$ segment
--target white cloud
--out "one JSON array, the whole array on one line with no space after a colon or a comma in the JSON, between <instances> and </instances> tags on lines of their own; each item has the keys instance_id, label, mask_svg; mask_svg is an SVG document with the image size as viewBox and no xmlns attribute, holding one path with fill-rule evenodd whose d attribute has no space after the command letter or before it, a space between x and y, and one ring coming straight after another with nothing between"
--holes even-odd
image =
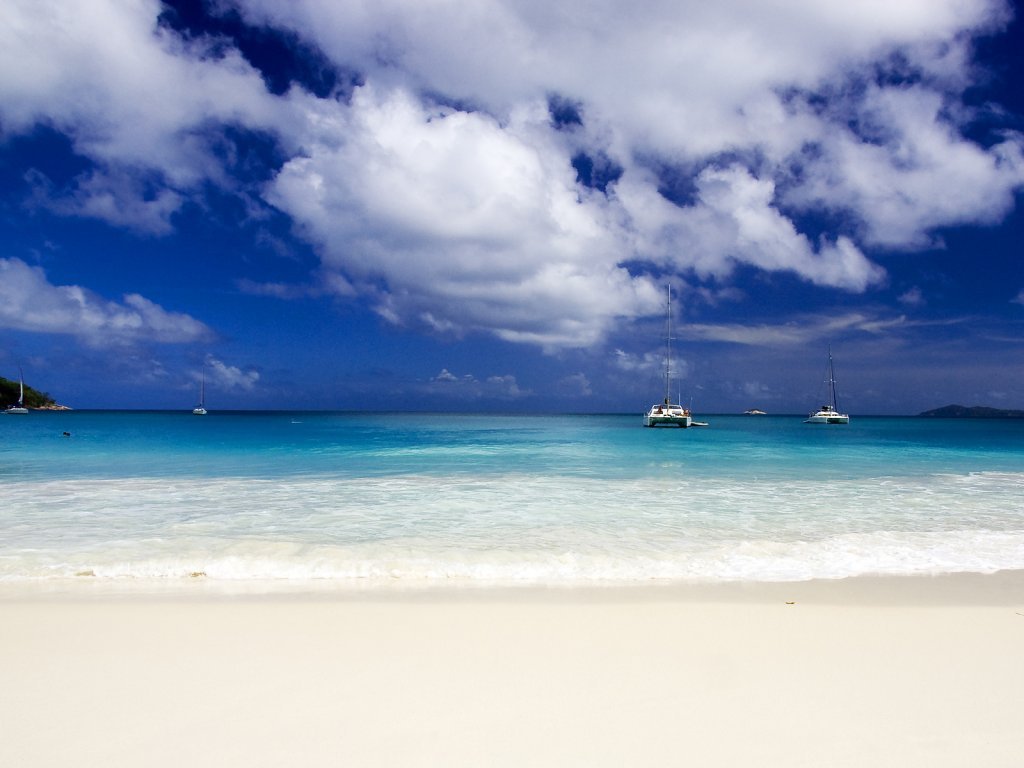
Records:
<instances>
[{"instance_id":1,"label":"white cloud","mask_svg":"<svg viewBox=\"0 0 1024 768\"><path fill-rule=\"evenodd\" d=\"M205 375L208 385L221 390L249 392L253 390L260 379L260 373L254 369L244 370L238 367L228 364L211 355L207 355L204 362L204 370L195 372L193 376L197 382Z\"/></svg>"},{"instance_id":2,"label":"white cloud","mask_svg":"<svg viewBox=\"0 0 1024 768\"><path fill-rule=\"evenodd\" d=\"M438 375L432 378L423 389L430 394L441 395L455 399L463 399L476 400L485 398L501 400L514 400L530 395L530 391L521 389L514 375L499 375L491 376L482 381L472 374L457 376L445 368Z\"/></svg>"},{"instance_id":3,"label":"white cloud","mask_svg":"<svg viewBox=\"0 0 1024 768\"><path fill-rule=\"evenodd\" d=\"M126 294L121 303L106 300L81 287L72 285L57 286L50 283L40 268L31 266L18 259L0 259L0 327L20 331L74 335L92 346L105 346L143 342L184 343L210 338L213 334L206 325L186 314L170 312L138 294Z\"/></svg>"},{"instance_id":4,"label":"white cloud","mask_svg":"<svg viewBox=\"0 0 1024 768\"><path fill-rule=\"evenodd\" d=\"M64 133L95 167L47 203L51 209L157 234L169 231L176 210L207 181L230 188L235 182L212 146L227 125L274 134L289 160L264 191L266 200L287 213L320 254L322 290L344 297L368 296L387 320L450 334L483 333L552 350L598 344L622 321L660 313L659 292L652 277L622 265L639 262L679 275L723 283L739 265L792 274L819 286L862 292L884 281L885 272L865 255L869 247L917 248L932 244L936 227L997 221L1009 211L1024 181L1024 139L1009 132L994 146L977 145L963 136L970 117L962 92L972 82L970 36L1001 28L1011 11L1004 0L866 0L860 3L658 0L641 8L628 4L528 3L497 0L462 3L223 0L255 24L284 27L320 47L333 62L363 78L350 101L316 98L298 88L274 97L237 50L205 40L184 41L155 23L163 6L155 0L10 0L0 7L0 121L6 136L45 123ZM623 174L605 193L578 185L571 159L580 151L608 158ZM857 229L810 238L795 215L852 214ZM546 102L553 93L578 104L583 125L561 132L547 119ZM692 182L692 197L667 198L660 190L666 172ZM247 289L286 298L315 293L315 289L249 282ZM913 86L871 85L896 62Z\"/></svg>"},{"instance_id":5,"label":"white cloud","mask_svg":"<svg viewBox=\"0 0 1024 768\"><path fill-rule=\"evenodd\" d=\"M456 377L446 369L442 369L442 370L437 376L432 379L432 381L439 382L457 382L459 379Z\"/></svg>"},{"instance_id":6,"label":"white cloud","mask_svg":"<svg viewBox=\"0 0 1024 768\"><path fill-rule=\"evenodd\" d=\"M781 347L807 344L814 341L858 333L877 335L892 329L911 326L904 316L886 317L876 317L860 312L852 312L844 314L819 316L811 315L795 317L782 323L744 324L735 323L713 324L690 323L679 326L675 330L678 337L685 340L724 342L761 347Z\"/></svg>"},{"instance_id":7,"label":"white cloud","mask_svg":"<svg viewBox=\"0 0 1024 768\"><path fill-rule=\"evenodd\" d=\"M664 353L650 353L638 355L624 351L620 349L615 349L613 355L613 362L616 368L628 373L647 373L664 366Z\"/></svg>"},{"instance_id":8,"label":"white cloud","mask_svg":"<svg viewBox=\"0 0 1024 768\"><path fill-rule=\"evenodd\" d=\"M834 242L822 242L817 250L773 204L775 189L773 182L756 178L745 168L734 165L724 169L706 168L696 179L696 203L680 208L657 195L649 181L626 176L616 187L616 195L637 225L637 251L680 269L692 269L703 276L726 277L737 264L749 264L766 271L790 271L815 284L861 291L884 278L884 270L870 262L848 238L840 237Z\"/></svg>"},{"instance_id":9,"label":"white cloud","mask_svg":"<svg viewBox=\"0 0 1024 768\"><path fill-rule=\"evenodd\" d=\"M517 399L532 394L527 390L522 390L519 386L515 376L509 374L500 376L492 376L487 378L485 391L488 396L508 400Z\"/></svg>"},{"instance_id":10,"label":"white cloud","mask_svg":"<svg viewBox=\"0 0 1024 768\"><path fill-rule=\"evenodd\" d=\"M882 60L895 50L909 51L916 66L947 79L956 59L948 53L962 31L986 29L1007 19L1008 9L1002 0L871 0L853 5L806 0L767 5L759 0L708 3L703 0L656 0L639 8L629 4L531 3L485 0L471 4L383 0L372 4L303 0L284 4L271 0L234 0L253 22L287 26L321 47L332 58L367 74L367 80L441 93L505 116L514 105L558 92L582 102L589 118L605 127L617 147L640 147L668 155L703 156L764 141L761 131L772 126L770 96L781 88L814 88L843 71ZM776 125L768 140L785 142L786 126ZM751 124L751 113L767 118L759 124Z\"/></svg>"},{"instance_id":11,"label":"white cloud","mask_svg":"<svg viewBox=\"0 0 1024 768\"><path fill-rule=\"evenodd\" d=\"M964 139L953 116L960 91L972 81L967 34L996 29L1010 17L1002 0L888 2L877 0L854 8L808 0L769 8L754 0L723 3L685 2L588 8L589 23L580 23L578 7L489 1L468 8L387 0L370 7L311 0L283 5L265 0L239 0L237 4L256 21L286 25L319 45L334 59L363 71L381 94L422 90L482 106L498 117L493 137L507 134L529 148L550 140L540 131L513 137L507 126L522 107L557 92L579 103L586 127L573 138L583 147L606 152L627 170L616 192L624 206L595 219L603 237L619 246L617 223L627 224L639 255L711 276L726 274L734 263L794 272L817 284L859 291L883 279L852 239L836 236L811 244L773 200L776 180L788 183L783 202L811 211L849 210L861 218L866 243L903 247L925 246L934 227L992 220L1006 213L1023 179L1019 136L987 150ZM452 203L479 202L444 173L426 170L433 184L423 185L420 164L431 156L447 169L455 159L477 165L483 145L467 142L468 152L438 153L436 145L410 139L407 145L427 155L395 155L383 168L394 179L414 180ZM699 168L700 205L677 208L658 194L658 179L645 170L646 160ZM913 88L848 88L896 55L921 78ZM759 168L707 166L721 153L760 155ZM534 165L503 163L504 177L528 189ZM869 120L889 139L855 135L845 127L854 118ZM782 92L815 93L827 107L811 110L799 99L782 99ZM527 248L538 221L509 217ZM336 168L316 176L320 185L346 184ZM305 176L326 168L316 155L300 169ZM555 147L563 163L574 147ZM391 317L408 316L410 308L395 307ZM557 163L548 162L541 171L557 174ZM448 223L451 209L432 211ZM533 334L515 332L510 337L537 340ZM947 180L956 179L957 192L947 192ZM383 167L371 153L373 171ZM400 117L390 128L409 124ZM441 297L421 297L431 305Z\"/></svg>"},{"instance_id":12,"label":"white cloud","mask_svg":"<svg viewBox=\"0 0 1024 768\"><path fill-rule=\"evenodd\" d=\"M868 136L858 135L849 129L835 125L817 141L815 156L804 159L804 181L787 195L786 201L810 209L822 206L852 212L860 219L866 243L899 248L923 248L932 244L931 229L964 224L990 224L998 222L1014 207L1014 194L1024 183L1024 146L1020 135L1008 134L1004 141L986 149L963 138L946 113L948 106L941 93L918 86L908 87L871 87L852 109Z\"/></svg>"},{"instance_id":13,"label":"white cloud","mask_svg":"<svg viewBox=\"0 0 1024 768\"><path fill-rule=\"evenodd\" d=\"M402 90L381 93L368 86L356 90L350 108L335 112L336 125L307 148L307 156L288 162L274 182L268 199L294 217L320 247L325 268L340 270L362 286L387 284L378 296L378 312L393 322L419 323L444 332L461 333L484 330L506 339L554 347L587 345L598 341L618 318L642 316L658 305L657 291L648 279L631 277L620 265L624 247L613 226L604 196L580 191L566 154L548 125L545 105L524 106L504 126L489 116L424 105Z\"/></svg>"},{"instance_id":14,"label":"white cloud","mask_svg":"<svg viewBox=\"0 0 1024 768\"><path fill-rule=\"evenodd\" d=\"M655 376L660 377L664 376L666 365L666 357L664 348L656 351L648 351L640 355L631 354L619 349L615 350L613 356L613 365L619 370L629 374L639 374L645 377ZM670 361L670 375L673 380L682 380L688 378L690 374L690 363L682 356L677 351ZM700 336L690 337L674 334L674 338L701 338Z\"/></svg>"},{"instance_id":15,"label":"white cloud","mask_svg":"<svg viewBox=\"0 0 1024 768\"><path fill-rule=\"evenodd\" d=\"M47 209L59 214L100 219L110 224L156 235L164 235L172 232L171 217L181 206L184 197L172 190L158 185L150 191L141 179L122 168L107 173L89 172L78 178L73 188L66 192L57 192L48 178L35 171L29 173L27 179L32 189L32 195L28 205Z\"/></svg>"},{"instance_id":16,"label":"white cloud","mask_svg":"<svg viewBox=\"0 0 1024 768\"><path fill-rule=\"evenodd\" d=\"M97 0L87 3L64 0L10 0L0 5L0 125L6 135L31 130L36 124L46 124L68 135L76 151L97 164L81 178L69 198L56 201L77 213L162 234L169 216L181 201L180 192L194 189L205 180L231 184L210 145L221 125L234 124L265 131L287 116L289 99L272 99L258 73L232 48L215 54L208 40L189 43L155 25L163 6L156 0ZM144 204L138 194L138 178L157 174L166 188Z\"/></svg>"}]
</instances>

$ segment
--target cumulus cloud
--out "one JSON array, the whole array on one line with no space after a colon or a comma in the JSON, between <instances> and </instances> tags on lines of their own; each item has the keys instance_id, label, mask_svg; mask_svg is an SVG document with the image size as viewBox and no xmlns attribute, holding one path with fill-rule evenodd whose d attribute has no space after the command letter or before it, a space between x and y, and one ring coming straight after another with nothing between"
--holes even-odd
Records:
<instances>
[{"instance_id":1,"label":"cumulus cloud","mask_svg":"<svg viewBox=\"0 0 1024 768\"><path fill-rule=\"evenodd\" d=\"M98 0L86 4L61 0L11 0L0 5L0 125L5 135L30 131L38 124L49 125L69 137L76 151L96 164L80 178L71 193L54 202L72 212L163 234L170 214L181 204L183 191L193 190L205 181L231 184L213 147L221 132L214 126L237 125L253 130L270 130L288 112L288 99L272 99L258 73L232 48L218 48L209 39L187 42L156 24L163 6L156 0ZM148 201L139 195L140 178L155 178L162 187Z\"/></svg>"},{"instance_id":2,"label":"cumulus cloud","mask_svg":"<svg viewBox=\"0 0 1024 768\"><path fill-rule=\"evenodd\" d=\"M209 385L220 390L248 392L253 390L261 378L259 372L253 369L243 370L235 365L230 365L211 355L207 355L204 362L204 369L193 374L194 378L198 382L204 375Z\"/></svg>"},{"instance_id":3,"label":"cumulus cloud","mask_svg":"<svg viewBox=\"0 0 1024 768\"><path fill-rule=\"evenodd\" d=\"M153 341L164 343L185 343L211 338L213 333L206 325L187 314L171 312L137 294L126 294L120 303L107 300L79 286L70 285L58 286L50 283L42 269L13 258L0 260L0 327L20 331L74 335L94 347Z\"/></svg>"},{"instance_id":4,"label":"cumulus cloud","mask_svg":"<svg viewBox=\"0 0 1024 768\"><path fill-rule=\"evenodd\" d=\"M802 0L768 6L758 0L656 2L639 9L627 4L528 3L488 0L467 5L386 0L371 4L308 0L226 0L208 7L235 9L252 25L287 30L360 79L351 94L318 98L296 87L274 96L253 66L224 40L184 39L158 23L158 0L12 0L0 6L0 122L6 135L46 124L65 134L93 167L48 202L51 209L157 234L170 231L175 211L208 183L232 188L230 164L214 147L229 129L272 135L285 159L260 194L287 215L320 255L320 290L348 298L368 298L387 321L448 334L483 333L552 350L600 344L618 324L660 312L658 284L668 275L721 286L741 267L792 274L816 286L862 293L885 281L875 250L929 247L941 227L997 221L1009 211L1024 181L1024 139L1012 131L981 144L968 136L973 113L964 103L964 90L972 82L970 38L1005 26L1011 11L1005 0L869 0L855 5ZM601 185L582 182L573 163L581 157L598 158L612 171ZM317 294L310 288L248 282L246 290L287 298ZM553 96L572 106L575 118L558 125L547 109ZM826 229L837 213L853 222L839 232Z\"/></svg>"},{"instance_id":5,"label":"cumulus cloud","mask_svg":"<svg viewBox=\"0 0 1024 768\"><path fill-rule=\"evenodd\" d=\"M385 285L378 311L393 322L418 322L444 332L487 330L507 339L554 347L595 343L618 320L658 311L645 275L621 270L629 258L705 279L727 280L737 265L789 272L817 285L859 292L884 282L885 274L848 232L810 240L790 213L854 213L866 246L925 247L934 228L1003 216L1022 181L1019 136L986 149L964 138L949 106L970 80L964 34L994 29L1008 17L1001 2L876 4L871 21L847 9L809 2L769 13L756 3L662 4L641 15L630 9L603 8L599 24L575 25L570 10L491 1L469 12L384 1L370 11L310 0L286 6L249 0L237 5L255 21L286 26L318 44L330 57L366 72L368 85L327 121L320 114L313 151L287 165L272 187L271 200L294 216L323 250L327 264L369 285ZM623 169L606 198L579 186L567 161L579 150L611 157ZM569 139L546 123L537 105L551 93L563 94L580 109L580 122ZM915 87L846 88L897 59L919 79ZM661 190L665 166L693 176L693 200L670 200ZM559 286L591 291L600 285L601 303L551 302ZM432 106L422 92L481 107L471 111ZM958 179L960 193L944 196L941 176ZM846 129L854 117L886 137Z\"/></svg>"},{"instance_id":6,"label":"cumulus cloud","mask_svg":"<svg viewBox=\"0 0 1024 768\"><path fill-rule=\"evenodd\" d=\"M456 399L476 400L481 399L514 400L531 395L530 391L520 388L515 376L506 374L491 376L481 380L471 373L458 376L443 368L442 371L430 380L424 389L428 393Z\"/></svg>"},{"instance_id":7,"label":"cumulus cloud","mask_svg":"<svg viewBox=\"0 0 1024 768\"><path fill-rule=\"evenodd\" d=\"M625 177L616 187L616 194L637 225L637 251L681 270L691 269L704 276L727 277L737 264L751 265L766 271L790 271L815 284L861 291L884 278L884 271L867 259L849 238L840 237L834 242L822 241L816 249L774 205L775 187L773 181L755 178L747 169L734 165L725 168L706 168L696 179L696 202L689 206L677 206L659 196L648 181Z\"/></svg>"},{"instance_id":8,"label":"cumulus cloud","mask_svg":"<svg viewBox=\"0 0 1024 768\"><path fill-rule=\"evenodd\" d=\"M1005 139L986 149L964 138L950 116L948 105L940 92L920 86L886 87L873 86L848 110L861 128L860 133L836 124L814 144L812 155L804 159L802 182L789 191L786 201L807 208L822 206L856 215L866 243L893 248L924 248L934 244L930 232L939 227L971 223L988 224L1000 221L1014 206L1014 194L1024 183L1024 144L1019 134L1007 134Z\"/></svg>"},{"instance_id":9,"label":"cumulus cloud","mask_svg":"<svg viewBox=\"0 0 1024 768\"><path fill-rule=\"evenodd\" d=\"M758 0L735 0L711 4L698 0L657 0L638 8L625 4L529 3L489 0L472 4L425 4L408 0L382 0L372 5L305 0L283 4L272 0L234 0L233 4L255 23L287 27L321 47L334 61L346 62L375 82L408 84L417 90L444 93L504 117L514 105L556 92L579 101L588 117L604 131L616 154L625 156L630 148L644 148L669 156L707 156L761 142L786 148L793 140L776 94L780 89L815 88L846 71L883 62L894 52L902 52L917 69L948 82L964 72L958 57L962 33L984 31L1006 22L1010 11L1003 0L908 0L900 3L872 0L852 6L807 0L768 5Z\"/></svg>"},{"instance_id":10,"label":"cumulus cloud","mask_svg":"<svg viewBox=\"0 0 1024 768\"><path fill-rule=\"evenodd\" d=\"M325 268L340 270L365 288L385 283L377 298L379 313L395 323L416 323L453 334L484 330L506 339L553 347L586 345L598 341L617 319L642 316L658 305L657 289L649 278L632 276L621 265L624 243L611 226L606 198L580 190L559 138L550 131L545 103L526 105L502 125L494 117L424 104L402 89L381 93L369 86L357 89L350 106L334 114L338 124L321 132L304 157L287 162L268 193L271 203L288 212L320 247Z\"/></svg>"}]
</instances>

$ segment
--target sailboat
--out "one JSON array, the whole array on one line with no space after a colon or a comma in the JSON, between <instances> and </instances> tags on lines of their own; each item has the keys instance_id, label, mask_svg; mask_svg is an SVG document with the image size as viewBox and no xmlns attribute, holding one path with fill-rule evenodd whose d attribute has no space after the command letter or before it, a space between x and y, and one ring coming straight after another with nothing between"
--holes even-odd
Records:
<instances>
[{"instance_id":1,"label":"sailboat","mask_svg":"<svg viewBox=\"0 0 1024 768\"><path fill-rule=\"evenodd\" d=\"M4 413L9 414L27 414L29 413L28 409L24 406L24 391L23 372L19 367L19 397L17 403L9 405L5 410Z\"/></svg>"},{"instance_id":2,"label":"sailboat","mask_svg":"<svg viewBox=\"0 0 1024 768\"><path fill-rule=\"evenodd\" d=\"M643 423L644 427L673 426L684 428L690 427L693 423L690 410L676 403L671 403L671 347L672 335L671 286L667 286L667 295L666 347L665 366L665 394L663 402L654 404L643 417Z\"/></svg>"},{"instance_id":3,"label":"sailboat","mask_svg":"<svg viewBox=\"0 0 1024 768\"><path fill-rule=\"evenodd\" d=\"M830 402L822 406L817 412L810 414L804 423L819 424L848 424L850 416L839 412L837 403L833 361L829 346L828 366Z\"/></svg>"},{"instance_id":4,"label":"sailboat","mask_svg":"<svg viewBox=\"0 0 1024 768\"><path fill-rule=\"evenodd\" d=\"M204 370L201 381L200 401L197 407L192 410L193 415L207 415L207 411L204 406L205 398L205 368Z\"/></svg>"}]
</instances>

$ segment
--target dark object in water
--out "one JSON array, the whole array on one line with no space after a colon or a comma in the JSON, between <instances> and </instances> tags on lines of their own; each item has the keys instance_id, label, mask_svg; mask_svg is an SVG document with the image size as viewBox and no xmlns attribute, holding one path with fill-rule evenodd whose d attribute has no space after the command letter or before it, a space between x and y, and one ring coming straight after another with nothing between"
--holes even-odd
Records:
<instances>
[{"instance_id":1,"label":"dark object in water","mask_svg":"<svg viewBox=\"0 0 1024 768\"><path fill-rule=\"evenodd\" d=\"M975 406L967 407L959 405L949 405L944 407L920 413L920 417L947 418L1024 418L1024 410L1001 409L983 406Z\"/></svg>"}]
</instances>

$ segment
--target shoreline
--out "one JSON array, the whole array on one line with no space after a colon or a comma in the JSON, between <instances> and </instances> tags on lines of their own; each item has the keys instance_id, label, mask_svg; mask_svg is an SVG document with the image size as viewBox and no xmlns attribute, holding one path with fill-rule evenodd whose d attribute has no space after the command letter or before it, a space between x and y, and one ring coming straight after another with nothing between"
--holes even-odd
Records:
<instances>
[{"instance_id":1,"label":"shoreline","mask_svg":"<svg viewBox=\"0 0 1024 768\"><path fill-rule=\"evenodd\" d=\"M317 766L618 766L625 765L949 767L973 764L994 768L1018 766L1024 742L1019 716L1024 709L1024 571L927 577L866 577L833 581L563 588L305 591L225 594L197 581L177 590L37 589L1 584L0 717L8 731L0 744L0 764L24 766Z\"/></svg>"},{"instance_id":2,"label":"shoreline","mask_svg":"<svg viewBox=\"0 0 1024 768\"><path fill-rule=\"evenodd\" d=\"M520 583L425 580L310 580L212 579L199 575L174 579L107 579L84 576L72 578L0 581L0 606L7 602L61 600L203 600L422 601L520 601L611 602L631 601L712 602L800 602L828 605L963 605L1024 606L1024 570L1002 570L989 573L965 572L930 574L868 574L841 578L792 581L698 581L652 580L645 582Z\"/></svg>"}]
</instances>

